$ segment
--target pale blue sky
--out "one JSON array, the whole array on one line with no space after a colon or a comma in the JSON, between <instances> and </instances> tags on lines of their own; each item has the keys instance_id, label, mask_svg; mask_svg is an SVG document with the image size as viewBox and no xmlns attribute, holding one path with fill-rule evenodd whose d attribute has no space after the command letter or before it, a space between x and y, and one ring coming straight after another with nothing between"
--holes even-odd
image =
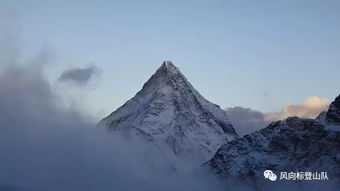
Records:
<instances>
[{"instance_id":1,"label":"pale blue sky","mask_svg":"<svg viewBox=\"0 0 340 191\"><path fill-rule=\"evenodd\" d=\"M180 69L203 96L222 107L237 106L248 107L262 111L277 111L286 103L301 103L307 96L316 95L332 100L340 91L340 0L283 0L279 1L211 0L173 0L169 1L157 0L134 1L130 0L110 1L78 1L72 0L38 1L0 0L1 10L12 10L16 12L20 30L20 38L25 40L23 47L32 52L37 51L43 46L47 46L55 52L55 65L48 66L47 76L51 82L55 82L61 71L70 67L83 67L92 63L101 69L101 76L89 90L81 90L86 105L103 115L115 109L134 95L164 60L172 60Z\"/></svg>"}]
</instances>

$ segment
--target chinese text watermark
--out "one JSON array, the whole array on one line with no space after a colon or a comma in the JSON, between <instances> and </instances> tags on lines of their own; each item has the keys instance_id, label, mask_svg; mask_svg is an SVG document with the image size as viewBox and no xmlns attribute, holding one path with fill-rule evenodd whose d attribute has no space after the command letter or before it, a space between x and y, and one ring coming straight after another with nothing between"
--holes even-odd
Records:
<instances>
[{"instance_id":1,"label":"chinese text watermark","mask_svg":"<svg viewBox=\"0 0 340 191\"><path fill-rule=\"evenodd\" d=\"M292 181L296 180L299 181L305 180L309 181L312 180L325 181L330 180L326 171L323 172L280 172L279 180L285 180ZM276 174L273 171L269 170L265 170L263 175L265 179L269 179L271 181L276 181L278 178Z\"/></svg>"}]
</instances>

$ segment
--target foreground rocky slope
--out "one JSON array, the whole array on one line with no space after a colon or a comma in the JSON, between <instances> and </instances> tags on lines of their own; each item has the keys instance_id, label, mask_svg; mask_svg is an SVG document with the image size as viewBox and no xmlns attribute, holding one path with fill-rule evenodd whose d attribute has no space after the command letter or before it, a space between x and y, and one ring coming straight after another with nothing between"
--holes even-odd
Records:
<instances>
[{"instance_id":1,"label":"foreground rocky slope","mask_svg":"<svg viewBox=\"0 0 340 191\"><path fill-rule=\"evenodd\" d=\"M340 132L332 130L318 120L308 119L303 119L296 117L290 117L285 120L274 122L265 128L251 134L234 140L226 144L219 149L212 159L205 164L206 167L223 179L237 179L257 185L264 181L263 172L268 169L277 173L278 179L280 179L280 172L327 172L329 180L340 180ZM326 117L326 122L336 123L340 120L339 115L339 96L331 105Z\"/></svg>"},{"instance_id":2,"label":"foreground rocky slope","mask_svg":"<svg viewBox=\"0 0 340 191\"><path fill-rule=\"evenodd\" d=\"M177 68L170 61L165 61L152 77L145 83L142 90L134 97L118 109L102 120L99 125L108 128L110 131L123 133L129 137L134 137L141 138L151 143L155 143L164 153L171 153L177 158L194 160L198 162L202 162L211 158L218 148L223 144L238 137L226 114L219 106L211 103L202 97L192 86Z\"/></svg>"}]
</instances>

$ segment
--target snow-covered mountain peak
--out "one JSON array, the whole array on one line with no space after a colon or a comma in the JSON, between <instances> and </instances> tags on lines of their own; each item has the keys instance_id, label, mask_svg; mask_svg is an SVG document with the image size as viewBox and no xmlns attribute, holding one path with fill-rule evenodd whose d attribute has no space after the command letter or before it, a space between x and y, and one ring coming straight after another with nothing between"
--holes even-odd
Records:
<instances>
[{"instance_id":1,"label":"snow-covered mountain peak","mask_svg":"<svg viewBox=\"0 0 340 191\"><path fill-rule=\"evenodd\" d=\"M226 113L218 106L208 101L197 92L176 66L169 61L165 61L144 85L142 89L131 99L122 106L101 121L100 124L115 132L123 132L132 136L142 137L147 140L154 143L169 153L173 153L178 158L191 158L201 162L208 159L213 156L219 146L237 137L238 137L228 118Z\"/></svg>"},{"instance_id":2,"label":"snow-covered mountain peak","mask_svg":"<svg viewBox=\"0 0 340 191\"><path fill-rule=\"evenodd\" d=\"M173 64L171 61L164 61L161 66L161 67L166 69L167 70L171 71L172 70L178 70Z\"/></svg>"},{"instance_id":3,"label":"snow-covered mountain peak","mask_svg":"<svg viewBox=\"0 0 340 191\"><path fill-rule=\"evenodd\" d=\"M174 86L182 84L181 85L183 86L180 88L192 88L189 82L188 81L176 66L170 61L164 61L161 66L160 66L152 77L147 81L145 85L154 84L152 85L160 84Z\"/></svg>"}]
</instances>

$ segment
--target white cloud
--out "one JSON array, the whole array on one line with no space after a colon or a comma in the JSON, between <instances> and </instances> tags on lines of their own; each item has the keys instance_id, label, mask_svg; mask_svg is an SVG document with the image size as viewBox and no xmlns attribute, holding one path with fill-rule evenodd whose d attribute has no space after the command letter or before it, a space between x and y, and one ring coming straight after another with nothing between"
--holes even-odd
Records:
<instances>
[{"instance_id":1,"label":"white cloud","mask_svg":"<svg viewBox=\"0 0 340 191\"><path fill-rule=\"evenodd\" d=\"M293 104L286 104L280 112L266 113L265 120L268 121L272 121L285 119L285 118L293 116L297 116L303 118L314 118L320 113L323 111L327 110L327 109L329 105L328 99L317 96L311 96L307 98L300 104L295 105Z\"/></svg>"},{"instance_id":2,"label":"white cloud","mask_svg":"<svg viewBox=\"0 0 340 191\"><path fill-rule=\"evenodd\" d=\"M231 121L237 133L242 136L246 134L249 134L255 131L265 127L271 122L285 119L292 116L297 116L303 118L314 118L318 116L321 112L328 109L329 104L328 99L317 96L310 96L304 100L301 104L286 104L280 112L262 113L263 112L253 110L249 108L237 107L227 108L226 110L227 114Z\"/></svg>"}]
</instances>

